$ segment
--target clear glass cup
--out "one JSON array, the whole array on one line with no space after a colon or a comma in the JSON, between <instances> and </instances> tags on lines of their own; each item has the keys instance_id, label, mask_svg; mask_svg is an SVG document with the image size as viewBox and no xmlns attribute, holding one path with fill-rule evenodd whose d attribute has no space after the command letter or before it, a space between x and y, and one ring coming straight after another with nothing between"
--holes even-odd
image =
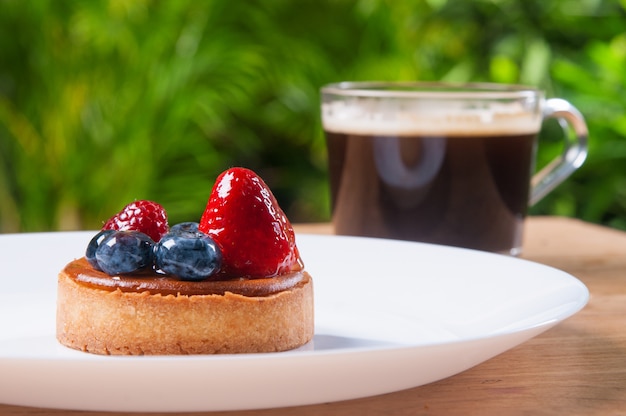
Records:
<instances>
[{"instance_id":1,"label":"clear glass cup","mask_svg":"<svg viewBox=\"0 0 626 416\"><path fill-rule=\"evenodd\" d=\"M587 127L581 113L564 99L546 99L544 93L537 89L520 85L364 82L345 82L322 87L321 117L327 141L333 222L337 234L391 238L449 245L515 255L520 254L523 224L528 208L555 188L583 164L587 154ZM555 118L564 130L562 155L534 175L537 137L547 118Z\"/></svg>"}]
</instances>

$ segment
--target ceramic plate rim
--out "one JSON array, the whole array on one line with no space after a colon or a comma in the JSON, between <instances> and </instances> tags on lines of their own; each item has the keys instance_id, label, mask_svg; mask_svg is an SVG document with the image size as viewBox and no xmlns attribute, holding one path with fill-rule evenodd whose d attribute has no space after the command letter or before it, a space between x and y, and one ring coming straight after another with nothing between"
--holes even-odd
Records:
<instances>
[{"instance_id":1,"label":"ceramic plate rim","mask_svg":"<svg viewBox=\"0 0 626 416\"><path fill-rule=\"evenodd\" d=\"M18 386L12 397L0 391L0 403L85 410L136 411L190 411L239 410L304 405L369 396L422 385L460 372L495 356L533 337L568 318L583 308L589 299L589 292L583 283L573 276L560 270L526 260L450 247L401 241L359 237L300 234L296 235L301 252L317 286L318 279L322 282L324 277L315 273L325 273L320 254L311 252L323 244L365 247L407 250L431 253L442 253L464 261L477 259L504 265L499 267L528 267L562 279L574 291L575 299L547 318L529 324L484 334L470 335L438 342L396 344L395 340L388 345L359 345L308 351L306 346L299 350L279 353L213 356L168 357L164 356L142 357L100 357L87 354L43 357L16 354L12 356L2 349L7 340L0 337L0 367L10 368L12 377L26 384L30 381L25 371L36 364L55 370L64 366L70 367L78 375L81 370L76 367L81 363L100 368L102 361L116 366L144 367L149 363L168 368L175 375L179 368L170 368L172 362L183 368L198 362L203 366L214 365L220 366L230 362L239 367L244 363L257 367L262 371L263 362L283 368L286 361L315 373L312 377L322 377L322 373L310 369L311 362L327 362L348 361L356 367L359 359L375 357L393 366L401 355L421 365L429 365L424 360L431 356L436 357L464 346L492 349L488 354L478 354L470 360L444 371L433 368L429 377L420 380L403 373L396 380L378 386L376 382L365 383L349 392L326 391L308 396L295 392L292 399L277 397L267 399L259 396L249 399L247 403L211 402L200 400L196 403L160 403L155 407L131 399L106 406L101 403L86 403L65 398L25 396ZM9 234L0 235L0 246L9 242L43 241L49 244L70 241L69 247L58 247L59 252L68 254L75 250L78 241L87 241L92 231ZM54 264L44 265L52 275L56 276L59 265L72 259L70 253L63 262L60 258ZM0 386L8 386L8 379L0 375ZM41 296L57 296L46 289ZM384 369L366 369L362 371L380 371ZM308 380L309 386L318 380Z\"/></svg>"}]
</instances>

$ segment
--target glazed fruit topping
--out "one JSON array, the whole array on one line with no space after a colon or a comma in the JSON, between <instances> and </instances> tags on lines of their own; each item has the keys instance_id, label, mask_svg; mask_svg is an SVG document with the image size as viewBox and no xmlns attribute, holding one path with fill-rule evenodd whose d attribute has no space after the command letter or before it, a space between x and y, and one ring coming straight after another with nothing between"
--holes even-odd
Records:
<instances>
[{"instance_id":1,"label":"glazed fruit topping","mask_svg":"<svg viewBox=\"0 0 626 416\"><path fill-rule=\"evenodd\" d=\"M98 248L107 237L115 232L115 230L102 230L92 238L87 247L86 251L85 256L90 265L96 269L102 271L102 268L100 267L96 258L96 253Z\"/></svg>"},{"instance_id":2,"label":"glazed fruit topping","mask_svg":"<svg viewBox=\"0 0 626 416\"><path fill-rule=\"evenodd\" d=\"M215 274L219 270L222 259L221 252L213 240L207 235L198 231L196 223L184 223L173 227L154 247L155 267L158 272L177 276L184 280L204 280Z\"/></svg>"},{"instance_id":3,"label":"glazed fruit topping","mask_svg":"<svg viewBox=\"0 0 626 416\"><path fill-rule=\"evenodd\" d=\"M221 274L227 277L268 277L302 269L302 264L295 240L295 234L289 221L270 190L263 180L251 170L237 167L223 172L217 179L200 222L199 230L211 236L221 248L223 259Z\"/></svg>"},{"instance_id":4,"label":"glazed fruit topping","mask_svg":"<svg viewBox=\"0 0 626 416\"><path fill-rule=\"evenodd\" d=\"M158 242L168 231L168 222L166 213L163 207L159 204L155 202L146 200L138 200L127 205L118 213L112 217L104 224L103 229L126 231L139 231L149 236L153 241Z\"/></svg>"},{"instance_id":5,"label":"glazed fruit topping","mask_svg":"<svg viewBox=\"0 0 626 416\"><path fill-rule=\"evenodd\" d=\"M98 268L108 274L113 275L129 273L140 270L153 264L153 249L154 241L147 235L138 231L115 231L105 230L94 237L96 247L93 258L94 258ZM85 256L89 259L87 252ZM88 247L92 246L91 242Z\"/></svg>"},{"instance_id":6,"label":"glazed fruit topping","mask_svg":"<svg viewBox=\"0 0 626 416\"><path fill-rule=\"evenodd\" d=\"M234 278L265 278L300 270L303 266L295 241L295 232L266 183L252 171L244 168L232 168L222 173L217 179L200 222L184 222L168 228L167 215L162 206L152 201L142 200L131 203L106 222L102 230L92 238L86 249L85 258L96 269L111 275L126 274L146 269L157 273L170 275L179 279L196 281L205 279L222 280Z\"/></svg>"}]
</instances>

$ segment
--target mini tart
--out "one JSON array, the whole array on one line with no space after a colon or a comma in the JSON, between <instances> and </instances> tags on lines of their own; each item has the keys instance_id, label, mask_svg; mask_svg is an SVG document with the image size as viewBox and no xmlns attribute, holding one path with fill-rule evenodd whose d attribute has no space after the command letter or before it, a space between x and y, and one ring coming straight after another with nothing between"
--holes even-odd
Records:
<instances>
[{"instance_id":1,"label":"mini tart","mask_svg":"<svg viewBox=\"0 0 626 416\"><path fill-rule=\"evenodd\" d=\"M268 278L194 282L182 281L153 274L138 274L127 276L110 276L94 269L82 258L69 263L58 275L57 324L57 338L64 346L92 353L110 355L151 355L249 353L284 351L304 345L313 338L313 284L310 275L304 271Z\"/></svg>"}]
</instances>

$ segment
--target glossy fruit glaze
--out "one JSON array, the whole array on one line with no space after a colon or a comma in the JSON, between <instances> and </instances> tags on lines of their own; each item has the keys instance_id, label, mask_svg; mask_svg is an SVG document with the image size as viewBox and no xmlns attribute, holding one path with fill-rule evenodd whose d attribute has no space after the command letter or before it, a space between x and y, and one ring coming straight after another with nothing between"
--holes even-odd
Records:
<instances>
[{"instance_id":1,"label":"glossy fruit glaze","mask_svg":"<svg viewBox=\"0 0 626 416\"><path fill-rule=\"evenodd\" d=\"M205 210L200 221L199 230L211 236L220 247L223 258L222 268L219 273L228 277L270 277L302 269L303 265L296 244L293 228L267 185L256 173L248 169L237 167L223 172L217 179L211 193Z\"/></svg>"},{"instance_id":2,"label":"glossy fruit glaze","mask_svg":"<svg viewBox=\"0 0 626 416\"><path fill-rule=\"evenodd\" d=\"M161 205L155 202L147 200L140 200L129 203L121 211L109 219L104 225L102 229L105 230L138 231L148 235L153 241L158 242L164 234L168 233L168 223L166 211Z\"/></svg>"}]
</instances>

